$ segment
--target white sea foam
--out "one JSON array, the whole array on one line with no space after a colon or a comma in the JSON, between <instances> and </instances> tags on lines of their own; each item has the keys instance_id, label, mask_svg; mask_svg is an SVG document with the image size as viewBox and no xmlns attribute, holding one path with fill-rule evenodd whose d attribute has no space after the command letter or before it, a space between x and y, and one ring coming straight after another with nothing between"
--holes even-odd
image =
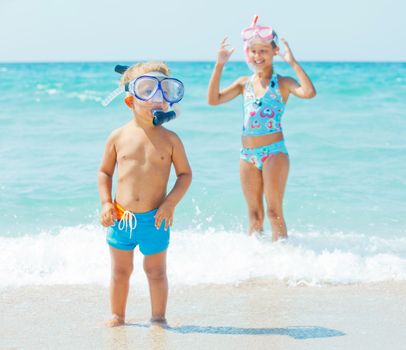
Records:
<instances>
[{"instance_id":1,"label":"white sea foam","mask_svg":"<svg viewBox=\"0 0 406 350\"><path fill-rule=\"evenodd\" d=\"M78 99L82 102L91 101L101 102L102 101L102 97L101 97L99 92L94 91L90 90L85 90L81 92L74 92L67 94L68 99L69 98Z\"/></svg>"},{"instance_id":2,"label":"white sea foam","mask_svg":"<svg viewBox=\"0 0 406 350\"><path fill-rule=\"evenodd\" d=\"M60 92L56 89L47 89L47 93L50 95L54 95L59 93Z\"/></svg>"},{"instance_id":3,"label":"white sea foam","mask_svg":"<svg viewBox=\"0 0 406 350\"><path fill-rule=\"evenodd\" d=\"M195 285L201 283L221 284L236 283L254 278L261 278L282 280L291 285L306 285L364 283L393 280L397 281L406 280L406 238L387 240L381 238L341 233L329 234L293 232L287 242L273 243L266 239L251 238L241 234L232 232L208 230L204 232L190 230L181 232L174 230L171 235L171 244L168 254L168 274L171 285ZM110 260L103 229L93 225L62 228L56 236L45 232L38 235L29 235L17 238L0 238L0 287L6 287L30 285L77 284L109 284ZM137 250L135 256L135 266L133 282L145 288L146 284L142 268L142 256Z\"/></svg>"}]
</instances>

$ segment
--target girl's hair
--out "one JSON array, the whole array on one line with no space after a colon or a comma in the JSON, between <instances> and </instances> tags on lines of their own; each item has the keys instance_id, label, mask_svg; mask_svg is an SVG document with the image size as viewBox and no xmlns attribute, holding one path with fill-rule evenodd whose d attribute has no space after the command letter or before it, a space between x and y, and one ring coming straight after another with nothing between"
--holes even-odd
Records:
<instances>
[{"instance_id":1,"label":"girl's hair","mask_svg":"<svg viewBox=\"0 0 406 350\"><path fill-rule=\"evenodd\" d=\"M162 62L156 62L150 61L152 62L147 62L139 63L135 64L126 70L121 78L120 83L123 85L140 76L146 73L151 72L160 72L168 76L170 75L170 70L166 63Z\"/></svg>"}]
</instances>

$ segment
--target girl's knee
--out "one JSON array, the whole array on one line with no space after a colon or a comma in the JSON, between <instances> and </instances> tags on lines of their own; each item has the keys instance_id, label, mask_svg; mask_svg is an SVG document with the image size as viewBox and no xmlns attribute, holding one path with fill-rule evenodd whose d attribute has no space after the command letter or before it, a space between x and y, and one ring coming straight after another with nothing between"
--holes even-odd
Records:
<instances>
[{"instance_id":1,"label":"girl's knee","mask_svg":"<svg viewBox=\"0 0 406 350\"><path fill-rule=\"evenodd\" d=\"M269 206L266 212L267 215L269 219L278 219L282 218L282 210L275 206Z\"/></svg>"},{"instance_id":2,"label":"girl's knee","mask_svg":"<svg viewBox=\"0 0 406 350\"><path fill-rule=\"evenodd\" d=\"M273 207L269 207L267 210L267 215L270 220L275 221L283 221L282 209L281 211L279 208Z\"/></svg>"},{"instance_id":3,"label":"girl's knee","mask_svg":"<svg viewBox=\"0 0 406 350\"><path fill-rule=\"evenodd\" d=\"M263 222L264 220L264 214L263 210L259 209L250 209L249 212L249 217L251 221L259 222Z\"/></svg>"},{"instance_id":4,"label":"girl's knee","mask_svg":"<svg viewBox=\"0 0 406 350\"><path fill-rule=\"evenodd\" d=\"M264 218L264 214L263 210L250 210L249 213L250 228L250 232L253 231L261 231L263 230Z\"/></svg>"}]
</instances>

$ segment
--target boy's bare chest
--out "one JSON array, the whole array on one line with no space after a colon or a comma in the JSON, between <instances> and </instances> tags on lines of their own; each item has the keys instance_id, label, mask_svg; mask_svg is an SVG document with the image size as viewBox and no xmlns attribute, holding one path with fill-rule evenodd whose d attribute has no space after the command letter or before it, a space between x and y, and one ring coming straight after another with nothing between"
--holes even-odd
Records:
<instances>
[{"instance_id":1,"label":"boy's bare chest","mask_svg":"<svg viewBox=\"0 0 406 350\"><path fill-rule=\"evenodd\" d=\"M163 165L171 162L171 145L164 141L158 138L153 140L145 138L133 139L129 138L120 142L117 152L117 163L122 165L126 164L143 165L151 164L156 165Z\"/></svg>"}]
</instances>

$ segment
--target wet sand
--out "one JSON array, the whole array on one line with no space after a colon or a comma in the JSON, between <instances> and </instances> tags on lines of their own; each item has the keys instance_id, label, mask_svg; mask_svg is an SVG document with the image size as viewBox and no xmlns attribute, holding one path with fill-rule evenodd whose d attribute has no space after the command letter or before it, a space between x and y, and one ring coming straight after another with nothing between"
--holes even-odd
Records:
<instances>
[{"instance_id":1,"label":"wet sand","mask_svg":"<svg viewBox=\"0 0 406 350\"><path fill-rule=\"evenodd\" d=\"M113 329L105 328L103 323L109 316L108 289L100 286L46 286L0 289L0 349L190 349L330 349L404 349L406 341L406 283L402 282L340 286L302 287L290 287L281 282L269 281L252 281L234 285L202 285L190 287L171 287L167 314L169 329L148 326L149 312L149 298L145 291L136 292L134 285L130 293L127 311L127 322L125 326Z\"/></svg>"}]
</instances>

